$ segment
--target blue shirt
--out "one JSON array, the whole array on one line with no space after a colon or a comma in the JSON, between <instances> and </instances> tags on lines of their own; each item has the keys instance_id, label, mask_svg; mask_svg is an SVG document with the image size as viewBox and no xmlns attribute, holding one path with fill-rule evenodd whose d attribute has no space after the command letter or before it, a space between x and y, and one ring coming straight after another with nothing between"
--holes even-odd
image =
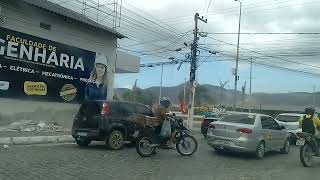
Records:
<instances>
[{"instance_id":1,"label":"blue shirt","mask_svg":"<svg viewBox=\"0 0 320 180\"><path fill-rule=\"evenodd\" d=\"M98 86L97 87L96 83L90 82L88 83L87 84L85 90L85 100L106 100L107 93L105 89L103 89L103 84L101 84Z\"/></svg>"}]
</instances>

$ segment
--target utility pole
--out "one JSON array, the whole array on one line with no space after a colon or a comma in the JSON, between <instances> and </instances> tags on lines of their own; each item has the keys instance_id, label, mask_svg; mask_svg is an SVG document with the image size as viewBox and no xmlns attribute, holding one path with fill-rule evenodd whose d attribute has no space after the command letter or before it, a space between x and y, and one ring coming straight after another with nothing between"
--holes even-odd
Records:
<instances>
[{"instance_id":1,"label":"utility pole","mask_svg":"<svg viewBox=\"0 0 320 180\"><path fill-rule=\"evenodd\" d=\"M207 19L203 19L203 16L201 17L200 18L198 13L196 13L194 17L195 25L194 32L194 38L193 43L191 47L191 58L190 77L190 89L191 87L190 96L190 102L188 114L188 124L190 129L192 129L193 124L194 112L194 103L195 89L196 83L195 85L195 80L197 65L197 52L198 34L198 20L202 21L205 23L207 23Z\"/></svg>"},{"instance_id":2,"label":"utility pole","mask_svg":"<svg viewBox=\"0 0 320 180\"><path fill-rule=\"evenodd\" d=\"M163 75L163 62L161 65L161 77L160 84L160 88L159 92L160 90L159 95L159 104L162 97L162 89Z\"/></svg>"},{"instance_id":3,"label":"utility pole","mask_svg":"<svg viewBox=\"0 0 320 180\"><path fill-rule=\"evenodd\" d=\"M219 81L220 85L220 108L222 106L223 98L223 89L228 82L229 81L221 82L223 81Z\"/></svg>"},{"instance_id":4,"label":"utility pole","mask_svg":"<svg viewBox=\"0 0 320 180\"><path fill-rule=\"evenodd\" d=\"M246 81L242 87L242 96L241 107L241 111L243 111L244 102L245 98L246 85Z\"/></svg>"},{"instance_id":5,"label":"utility pole","mask_svg":"<svg viewBox=\"0 0 320 180\"><path fill-rule=\"evenodd\" d=\"M234 0L240 3L240 12L239 16L238 33L237 50L236 60L235 75L234 73L235 77L234 94L234 110L236 110L236 106L237 94L237 83L239 79L238 75L238 71L239 57L239 50L240 36L240 32L241 18L242 2L239 0Z\"/></svg>"},{"instance_id":6,"label":"utility pole","mask_svg":"<svg viewBox=\"0 0 320 180\"><path fill-rule=\"evenodd\" d=\"M313 106L315 109L316 105L316 87L314 84L313 89Z\"/></svg>"},{"instance_id":7,"label":"utility pole","mask_svg":"<svg viewBox=\"0 0 320 180\"><path fill-rule=\"evenodd\" d=\"M250 83L249 87L250 85L249 92L250 96L249 101L250 99L249 103L250 101L249 108L249 113L251 113L251 109L252 103L251 105L252 97L252 59L251 57L250 66Z\"/></svg>"},{"instance_id":8,"label":"utility pole","mask_svg":"<svg viewBox=\"0 0 320 180\"><path fill-rule=\"evenodd\" d=\"M184 92L183 96L184 94L183 99L183 103L187 102L186 101L185 97L186 93L186 79L185 77L184 86L184 91L182 92Z\"/></svg>"}]
</instances>

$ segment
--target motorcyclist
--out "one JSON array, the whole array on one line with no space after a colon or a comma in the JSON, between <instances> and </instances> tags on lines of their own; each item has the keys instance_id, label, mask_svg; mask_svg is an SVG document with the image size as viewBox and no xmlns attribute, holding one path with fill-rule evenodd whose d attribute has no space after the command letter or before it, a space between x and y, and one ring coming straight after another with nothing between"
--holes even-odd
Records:
<instances>
[{"instance_id":1,"label":"motorcyclist","mask_svg":"<svg viewBox=\"0 0 320 180\"><path fill-rule=\"evenodd\" d=\"M305 108L305 115L301 117L300 117L299 121L299 125L302 129L302 132L311 133L309 134L315 135L316 131L316 129L320 127L320 121L318 117L314 116L315 111L313 107L310 106Z\"/></svg>"},{"instance_id":2,"label":"motorcyclist","mask_svg":"<svg viewBox=\"0 0 320 180\"><path fill-rule=\"evenodd\" d=\"M300 117L299 121L299 125L302 129L302 132L308 133L314 135L316 134L316 131L319 127L320 129L320 121L318 117L314 116L315 110L313 107L310 106L305 108L305 115L301 117ZM317 150L317 154L319 154L318 145L317 141L314 141L315 146Z\"/></svg>"},{"instance_id":3,"label":"motorcyclist","mask_svg":"<svg viewBox=\"0 0 320 180\"><path fill-rule=\"evenodd\" d=\"M163 121L167 118L168 115L173 114L170 111L171 102L169 98L164 97L163 99L162 97L159 103L160 106L155 108L155 116L158 120L160 124L157 129L157 133L160 133L162 126ZM167 145L168 145L169 148L174 148L173 143L175 136L176 132L175 131L175 125L171 123L171 135Z\"/></svg>"}]
</instances>

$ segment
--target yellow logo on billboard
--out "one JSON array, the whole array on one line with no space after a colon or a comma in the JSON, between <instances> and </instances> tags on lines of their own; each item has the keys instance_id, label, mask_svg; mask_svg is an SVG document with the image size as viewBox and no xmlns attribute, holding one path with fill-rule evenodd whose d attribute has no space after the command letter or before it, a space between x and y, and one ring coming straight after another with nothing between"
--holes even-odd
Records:
<instances>
[{"instance_id":1,"label":"yellow logo on billboard","mask_svg":"<svg viewBox=\"0 0 320 180\"><path fill-rule=\"evenodd\" d=\"M64 100L68 101L72 101L75 97L77 93L77 89L71 84L66 84L61 88L60 95Z\"/></svg>"},{"instance_id":2,"label":"yellow logo on billboard","mask_svg":"<svg viewBox=\"0 0 320 180\"><path fill-rule=\"evenodd\" d=\"M43 82L39 82L25 81L24 84L24 92L28 95L41 95L43 96L47 94L47 85Z\"/></svg>"}]
</instances>

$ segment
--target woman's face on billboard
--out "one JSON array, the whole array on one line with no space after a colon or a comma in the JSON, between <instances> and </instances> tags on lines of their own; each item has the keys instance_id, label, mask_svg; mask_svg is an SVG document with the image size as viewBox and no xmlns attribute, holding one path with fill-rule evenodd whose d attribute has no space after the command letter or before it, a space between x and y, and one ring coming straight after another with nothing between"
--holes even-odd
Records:
<instances>
[{"instance_id":1,"label":"woman's face on billboard","mask_svg":"<svg viewBox=\"0 0 320 180\"><path fill-rule=\"evenodd\" d=\"M96 69L97 77L103 77L104 76L106 71L106 67L104 65L100 64L96 64Z\"/></svg>"}]
</instances>

